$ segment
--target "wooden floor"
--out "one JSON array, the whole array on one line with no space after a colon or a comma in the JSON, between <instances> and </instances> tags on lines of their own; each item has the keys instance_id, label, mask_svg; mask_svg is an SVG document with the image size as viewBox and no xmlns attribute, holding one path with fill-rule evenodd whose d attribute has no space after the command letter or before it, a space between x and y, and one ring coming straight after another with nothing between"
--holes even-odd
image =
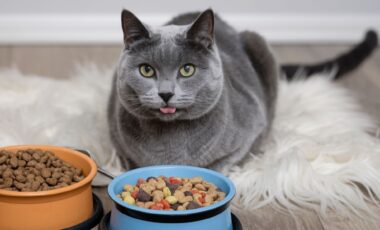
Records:
<instances>
[{"instance_id":1,"label":"wooden floor","mask_svg":"<svg viewBox=\"0 0 380 230\"><path fill-rule=\"evenodd\" d=\"M61 78L65 78L75 71L75 66L89 63L93 63L102 68L112 68L117 62L121 49L121 45L93 45L89 46L83 45L71 45L67 46L59 45L46 45L42 46L22 45L16 46L0 46L0 68L5 67L17 67L22 73L29 74L36 74L50 77ZM370 59L365 62L359 69L351 73L343 79L337 82L352 90L362 105L364 110L368 111L376 120L380 122L380 52L378 49ZM326 59L334 56L349 49L349 46L337 45L274 45L273 49L280 63L289 62L297 63L302 62L313 62Z\"/></svg>"}]
</instances>

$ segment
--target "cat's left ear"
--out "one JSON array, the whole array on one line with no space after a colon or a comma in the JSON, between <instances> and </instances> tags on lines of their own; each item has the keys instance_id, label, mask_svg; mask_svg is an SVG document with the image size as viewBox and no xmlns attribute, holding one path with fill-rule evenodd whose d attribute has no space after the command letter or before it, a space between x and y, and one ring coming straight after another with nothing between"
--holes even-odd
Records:
<instances>
[{"instance_id":1,"label":"cat's left ear","mask_svg":"<svg viewBox=\"0 0 380 230\"><path fill-rule=\"evenodd\" d=\"M193 23L190 27L191 28L187 31L187 35L186 38L200 43L206 47L208 48L213 44L214 40L214 15L213 10L209 9L200 14L200 15Z\"/></svg>"},{"instance_id":2,"label":"cat's left ear","mask_svg":"<svg viewBox=\"0 0 380 230\"><path fill-rule=\"evenodd\" d=\"M139 40L145 39L149 39L149 33L145 26L143 24L134 14L129 11L124 9L121 16L122 27L124 35L124 39L125 47L129 48L131 44Z\"/></svg>"}]
</instances>

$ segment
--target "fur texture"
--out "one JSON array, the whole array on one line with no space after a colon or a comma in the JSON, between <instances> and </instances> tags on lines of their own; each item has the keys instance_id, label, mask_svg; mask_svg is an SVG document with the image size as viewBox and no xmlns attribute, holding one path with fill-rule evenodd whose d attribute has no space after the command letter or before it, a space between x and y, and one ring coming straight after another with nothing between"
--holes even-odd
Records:
<instances>
[{"instance_id":1,"label":"fur texture","mask_svg":"<svg viewBox=\"0 0 380 230\"><path fill-rule=\"evenodd\" d=\"M349 92L328 80L328 75L291 82L281 82L279 86L279 97L272 131L262 145L265 154L251 157L244 166L234 168L230 174L237 187L238 194L234 203L253 211L267 204L290 210L296 213L305 209L314 210L320 217L331 225L336 225L329 214L331 210L337 215L346 217L356 213L362 223L368 221L371 211L370 201L376 206L375 196L380 197L380 146L379 139L367 133L377 128L373 122L360 108ZM8 145L32 143L40 143L79 147L91 150L96 156L98 164L104 166L108 164L115 172L120 170L120 165L113 156L107 130L106 115L106 99L110 91L109 87L111 71L101 71L94 68L82 69L66 81L37 76L25 76L14 70L0 72L0 135L1 145ZM112 159L117 162L111 167Z\"/></svg>"},{"instance_id":2,"label":"fur texture","mask_svg":"<svg viewBox=\"0 0 380 230\"><path fill-rule=\"evenodd\" d=\"M354 213L364 218L372 215L369 203L379 204L377 198L380 197L380 140L367 132L376 130L376 125L367 115L362 113L359 106L349 93L328 80L326 76L314 76L310 79L291 82L281 81L275 117L273 124L273 130L263 144L263 154L259 156L251 155L251 159L242 167L235 167L229 175L238 186L238 194L236 202L251 210L259 208L269 204L277 204L277 208L286 208L296 212L305 208L314 210L321 215L322 220L327 218L327 213L333 210L341 215L348 217Z\"/></svg>"},{"instance_id":3,"label":"fur texture","mask_svg":"<svg viewBox=\"0 0 380 230\"><path fill-rule=\"evenodd\" d=\"M123 10L122 20L125 42L125 46L119 62L113 84L108 115L112 140L118 154L122 158L126 168L160 164L184 164L212 168L220 171L224 167L230 167L244 160L250 150L255 149L268 129L272 118L277 82L277 65L262 38L257 55L261 55L267 58L260 63L258 74L246 50L239 33L209 10L199 14L195 13L183 15L175 18L165 26L157 28L146 27L129 11ZM188 62L198 67L193 76L185 78L179 75L179 68ZM139 68L147 63L155 70L155 74L148 78L139 73ZM165 102L159 95L164 92L172 95L171 99ZM163 114L161 108L177 109L175 113ZM262 56L256 56L258 61Z\"/></svg>"}]
</instances>

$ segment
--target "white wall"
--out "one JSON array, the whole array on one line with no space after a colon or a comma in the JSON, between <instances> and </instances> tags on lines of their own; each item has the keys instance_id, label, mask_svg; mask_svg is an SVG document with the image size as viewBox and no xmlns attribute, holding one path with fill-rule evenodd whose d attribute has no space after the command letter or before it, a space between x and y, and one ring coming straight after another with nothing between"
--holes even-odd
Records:
<instances>
[{"instance_id":1,"label":"white wall","mask_svg":"<svg viewBox=\"0 0 380 230\"><path fill-rule=\"evenodd\" d=\"M284 1L278 0L132 0L125 0L123 1L117 0L25 0L0 0L0 14L17 13L112 13L119 13L121 8L126 8L134 11L138 13L169 13L174 14L194 10L202 10L210 6L222 13L317 13L380 13L380 0L288 0Z\"/></svg>"},{"instance_id":2,"label":"white wall","mask_svg":"<svg viewBox=\"0 0 380 230\"><path fill-rule=\"evenodd\" d=\"M90 42L113 43L120 42L121 33L120 28L120 12L123 7L134 12L147 23L154 24L161 24L174 15L184 12L198 10L204 10L210 6L224 18L238 29L247 29L259 31L270 40L276 42L351 42L357 40L368 26L380 30L380 0L260 0L133 0L108 0L66 0L62 1L56 0L0 0L0 43L57 43L86 43Z\"/></svg>"}]
</instances>

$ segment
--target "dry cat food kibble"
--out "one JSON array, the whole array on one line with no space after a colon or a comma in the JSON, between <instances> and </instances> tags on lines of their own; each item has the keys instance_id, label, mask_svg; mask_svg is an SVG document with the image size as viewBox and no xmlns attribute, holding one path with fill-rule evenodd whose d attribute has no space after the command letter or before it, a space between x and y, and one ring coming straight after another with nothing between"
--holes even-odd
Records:
<instances>
[{"instance_id":1,"label":"dry cat food kibble","mask_svg":"<svg viewBox=\"0 0 380 230\"><path fill-rule=\"evenodd\" d=\"M15 152L4 150L0 150L0 189L4 189L14 191L43 191L65 187L77 182L81 181L84 177L82 170L58 158L51 152L38 149L28 149L26 150L19 150Z\"/></svg>"},{"instance_id":2,"label":"dry cat food kibble","mask_svg":"<svg viewBox=\"0 0 380 230\"><path fill-rule=\"evenodd\" d=\"M208 206L224 199L226 194L223 192L212 183L203 180L202 177L185 178L160 176L158 177L149 177L146 179L139 178L136 185L130 185L128 184L124 186L124 191L117 195L120 199L129 204L149 209L160 210L188 210Z\"/></svg>"}]
</instances>

